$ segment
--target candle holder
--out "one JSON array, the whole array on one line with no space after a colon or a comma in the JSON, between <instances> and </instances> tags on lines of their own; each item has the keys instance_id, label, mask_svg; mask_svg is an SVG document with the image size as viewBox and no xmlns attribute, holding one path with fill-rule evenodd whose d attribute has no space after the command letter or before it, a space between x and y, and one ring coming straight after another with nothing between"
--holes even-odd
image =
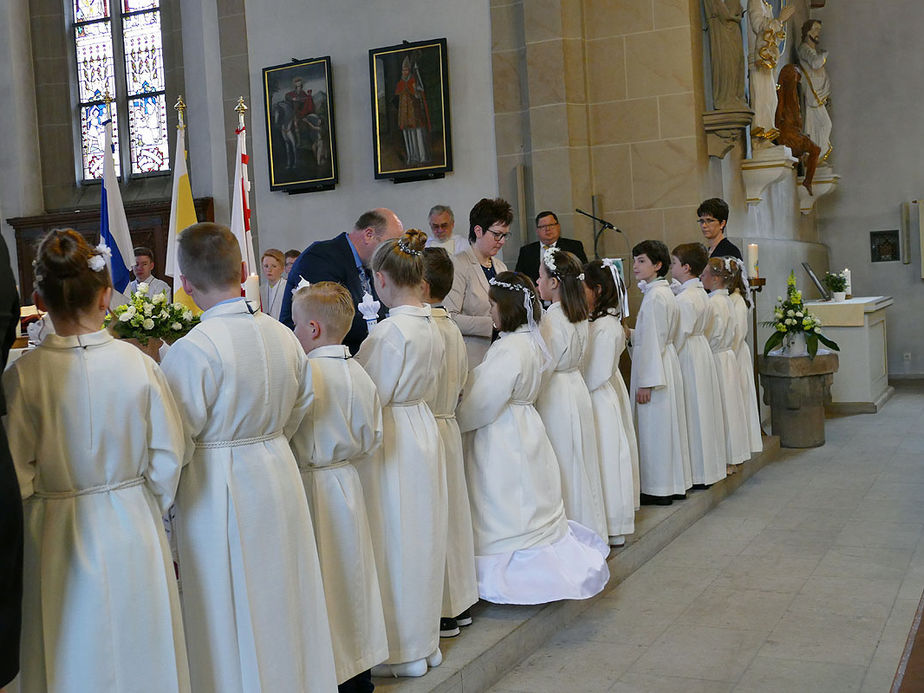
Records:
<instances>
[{"instance_id":1,"label":"candle holder","mask_svg":"<svg viewBox=\"0 0 924 693\"><path fill-rule=\"evenodd\" d=\"M757 329L758 322L757 315L757 303L756 299L757 295L767 283L766 279L761 277L750 277L748 280L751 296L751 302L753 307L752 316L752 320L753 342L754 348L752 353L755 390L757 398L758 412L760 411L760 391L758 369L758 358L759 348ZM762 433L766 433L761 422L761 427Z\"/></svg>"}]
</instances>

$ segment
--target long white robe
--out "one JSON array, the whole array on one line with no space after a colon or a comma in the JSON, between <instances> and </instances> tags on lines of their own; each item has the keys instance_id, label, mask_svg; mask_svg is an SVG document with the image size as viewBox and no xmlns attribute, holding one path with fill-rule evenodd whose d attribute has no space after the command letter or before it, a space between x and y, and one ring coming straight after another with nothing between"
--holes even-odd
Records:
<instances>
[{"instance_id":1,"label":"long white robe","mask_svg":"<svg viewBox=\"0 0 924 693\"><path fill-rule=\"evenodd\" d=\"M471 512L463 460L462 440L455 414L459 399L469 373L466 347L461 332L443 307L432 307L432 318L440 333L445 351L445 360L437 378L437 389L428 403L435 417L443 446L447 485L448 530L446 560L446 570L441 617L454 618L478 601Z\"/></svg>"},{"instance_id":2,"label":"long white robe","mask_svg":"<svg viewBox=\"0 0 924 693\"><path fill-rule=\"evenodd\" d=\"M260 286L261 309L264 313L277 320L279 320L280 313L282 305L283 294L288 283L284 277L278 280L274 286L270 286L268 280L261 281Z\"/></svg>"},{"instance_id":3,"label":"long white robe","mask_svg":"<svg viewBox=\"0 0 924 693\"><path fill-rule=\"evenodd\" d=\"M388 651L383 609L363 491L356 465L370 464L367 458L381 445L383 433L381 406L375 385L360 365L352 359L345 345L318 347L309 353L314 402L310 415L305 417L290 442L298 462L308 502L317 543L338 680L340 683L386 660Z\"/></svg>"},{"instance_id":4,"label":"long white robe","mask_svg":"<svg viewBox=\"0 0 924 693\"><path fill-rule=\"evenodd\" d=\"M532 604L562 599L578 599L592 596L601 590L610 576L605 561L608 549L602 540L587 528L566 519L561 490L559 466L542 421L534 406L541 384L542 355L525 325L513 332L502 333L473 372L456 415L464 435L465 466L472 511L479 593L483 599L499 603Z\"/></svg>"},{"instance_id":5,"label":"long white robe","mask_svg":"<svg viewBox=\"0 0 924 693\"><path fill-rule=\"evenodd\" d=\"M747 339L750 330L749 319L749 308L740 294L736 292L730 295L735 325L734 346L734 351L738 368L738 381L745 407L750 448L751 453L758 453L763 451L762 435L755 383L753 372L753 361Z\"/></svg>"},{"instance_id":6,"label":"long white robe","mask_svg":"<svg viewBox=\"0 0 924 693\"><path fill-rule=\"evenodd\" d=\"M202 314L202 322L170 348L162 365L183 413L186 435L195 443L189 447L177 495L175 524L183 586L182 600L193 690L227 693L262 691L331 691L336 685L332 648L314 533L296 461L287 441L311 405L313 391L308 361L292 331L241 299L216 305Z\"/></svg>"},{"instance_id":7,"label":"long white robe","mask_svg":"<svg viewBox=\"0 0 924 693\"><path fill-rule=\"evenodd\" d=\"M614 377L621 377L618 372L619 357L624 343L624 333L621 323L615 316L605 315L589 323L589 338L582 369L583 375L591 395L608 535L615 536L634 533L635 491L632 450L621 416L621 403L612 382Z\"/></svg>"},{"instance_id":8,"label":"long white robe","mask_svg":"<svg viewBox=\"0 0 924 693\"><path fill-rule=\"evenodd\" d=\"M617 368L614 372L611 381L619 403L619 413L622 426L627 438L632 464L634 499L635 511L640 508L640 489L638 444L635 423L633 413L633 406L621 371ZM615 341L616 363L618 364L622 354L626 349L626 334L621 330L612 337Z\"/></svg>"},{"instance_id":9,"label":"long white robe","mask_svg":"<svg viewBox=\"0 0 924 693\"><path fill-rule=\"evenodd\" d=\"M25 504L24 583L20 683L22 693L54 691L190 691L190 685L177 584L161 517L174 500L184 449L181 419L166 381L157 365L136 348L102 331L73 337L47 336L40 346L14 362L2 376L8 411L6 423L11 452Z\"/></svg>"},{"instance_id":10,"label":"long white robe","mask_svg":"<svg viewBox=\"0 0 924 693\"><path fill-rule=\"evenodd\" d=\"M591 529L603 538L608 537L592 405L588 388L581 375L580 368L588 340L588 322L570 323L559 303L553 303L544 314L540 324L540 330L552 357L552 366L543 375L543 383L536 401L536 408L542 418L560 466L562 493L567 517Z\"/></svg>"},{"instance_id":11,"label":"long white robe","mask_svg":"<svg viewBox=\"0 0 924 693\"><path fill-rule=\"evenodd\" d=\"M632 361L630 395L636 416L640 466L640 485L642 493L653 496L666 497L684 494L692 485L692 478L687 476L690 465L682 378L679 363L672 340L680 319L676 301L667 281L660 279L647 284L632 336ZM637 404L636 396L639 388L651 388L651 401L642 405Z\"/></svg>"},{"instance_id":12,"label":"long white robe","mask_svg":"<svg viewBox=\"0 0 924 693\"><path fill-rule=\"evenodd\" d=\"M725 422L722 406L722 396L716 371L715 360L705 333L713 319L712 306L700 280L696 278L684 282L683 289L676 297L680 315L679 326L675 340L684 386L685 409L693 479L693 483L710 485L726 477L727 460Z\"/></svg>"},{"instance_id":13,"label":"long white robe","mask_svg":"<svg viewBox=\"0 0 924 693\"><path fill-rule=\"evenodd\" d=\"M430 656L438 648L441 605L444 580L447 527L445 469L437 424L426 401L432 398L437 381L432 375L443 365L444 351L442 340L430 314L430 307L401 306L390 309L387 319L379 323L364 342L356 356L376 385L383 408L383 443L371 461L360 468L382 596L389 648L388 663L412 662Z\"/></svg>"},{"instance_id":14,"label":"long white robe","mask_svg":"<svg viewBox=\"0 0 924 693\"><path fill-rule=\"evenodd\" d=\"M706 335L715 359L717 376L722 394L723 410L725 419L727 462L731 464L739 464L750 458L750 445L745 407L740 388L737 362L734 352L735 324L732 305L726 289L719 289L708 293L713 310L713 320Z\"/></svg>"}]
</instances>

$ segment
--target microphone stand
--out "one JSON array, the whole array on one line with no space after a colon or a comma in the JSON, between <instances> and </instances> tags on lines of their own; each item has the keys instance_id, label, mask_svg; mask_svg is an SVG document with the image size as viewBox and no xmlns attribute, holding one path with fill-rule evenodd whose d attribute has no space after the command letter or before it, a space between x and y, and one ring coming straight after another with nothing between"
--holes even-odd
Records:
<instances>
[{"instance_id":1,"label":"microphone stand","mask_svg":"<svg viewBox=\"0 0 924 693\"><path fill-rule=\"evenodd\" d=\"M595 222L600 223L600 228L596 230L596 223L593 236L593 249L595 259L600 259L600 255L598 251L598 242L600 237L605 230L610 229L620 234L622 234L629 248L629 253L631 256L631 248L628 239L622 230L616 227L611 223L606 220L593 215L583 210L575 208L575 211L591 219Z\"/></svg>"}]
</instances>

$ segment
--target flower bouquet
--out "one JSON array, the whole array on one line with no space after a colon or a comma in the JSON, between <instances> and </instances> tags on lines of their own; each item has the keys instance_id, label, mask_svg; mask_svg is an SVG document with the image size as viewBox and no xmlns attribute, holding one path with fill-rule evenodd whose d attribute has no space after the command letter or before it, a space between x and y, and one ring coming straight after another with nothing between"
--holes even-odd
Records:
<instances>
[{"instance_id":1,"label":"flower bouquet","mask_svg":"<svg viewBox=\"0 0 924 693\"><path fill-rule=\"evenodd\" d=\"M797 288L795 276L792 271L787 281L787 298L779 297L774 312L774 320L762 323L765 327L773 327L774 331L767 340L764 347L764 355L768 354L771 350L782 345L784 354L794 355L792 346L798 337L803 338L808 355L813 359L816 354L820 343L835 351L839 351L838 345L833 341L823 336L820 331L821 324L819 319L807 311L804 305L801 291Z\"/></svg>"},{"instance_id":2,"label":"flower bouquet","mask_svg":"<svg viewBox=\"0 0 924 693\"><path fill-rule=\"evenodd\" d=\"M169 302L165 291L151 297L148 283L140 283L137 290L131 294L129 303L116 307L105 319L104 324L118 338L136 342L143 351L149 354L149 341L154 340L153 350L156 352L161 340L171 343L186 334L199 322L199 318L183 305Z\"/></svg>"}]
</instances>

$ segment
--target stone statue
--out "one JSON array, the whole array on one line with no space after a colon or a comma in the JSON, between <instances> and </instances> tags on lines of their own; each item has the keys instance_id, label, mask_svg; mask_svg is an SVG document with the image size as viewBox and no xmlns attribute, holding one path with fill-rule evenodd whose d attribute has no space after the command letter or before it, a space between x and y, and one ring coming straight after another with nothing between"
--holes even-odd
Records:
<instances>
[{"instance_id":1,"label":"stone statue","mask_svg":"<svg viewBox=\"0 0 924 693\"><path fill-rule=\"evenodd\" d=\"M779 91L775 119L775 126L779 131L778 142L789 147L793 155L803 161L805 173L802 185L812 195L812 184L821 149L803 131L803 122L798 91L801 74L798 68L792 64L787 64L782 68L779 79Z\"/></svg>"},{"instance_id":2,"label":"stone statue","mask_svg":"<svg viewBox=\"0 0 924 693\"><path fill-rule=\"evenodd\" d=\"M713 100L715 110L745 110L749 108L744 96L744 53L740 22L743 16L743 8L740 0L704 0L710 44Z\"/></svg>"},{"instance_id":3,"label":"stone statue","mask_svg":"<svg viewBox=\"0 0 924 693\"><path fill-rule=\"evenodd\" d=\"M775 127L775 118L777 101L775 71L780 56L779 45L785 38L785 24L795 12L795 7L791 5L783 8L778 17L774 17L771 6L764 0L748 0L749 52L749 75L751 107L755 113L751 134L756 146L760 148L768 146L779 134Z\"/></svg>"},{"instance_id":4,"label":"stone statue","mask_svg":"<svg viewBox=\"0 0 924 693\"><path fill-rule=\"evenodd\" d=\"M827 106L830 95L830 85L825 66L828 53L819 47L819 42L822 24L821 20L809 19L802 25L802 40L797 50L800 65L804 78L803 83L805 132L822 152L821 161L827 160L833 149L830 140L832 125Z\"/></svg>"}]
</instances>

